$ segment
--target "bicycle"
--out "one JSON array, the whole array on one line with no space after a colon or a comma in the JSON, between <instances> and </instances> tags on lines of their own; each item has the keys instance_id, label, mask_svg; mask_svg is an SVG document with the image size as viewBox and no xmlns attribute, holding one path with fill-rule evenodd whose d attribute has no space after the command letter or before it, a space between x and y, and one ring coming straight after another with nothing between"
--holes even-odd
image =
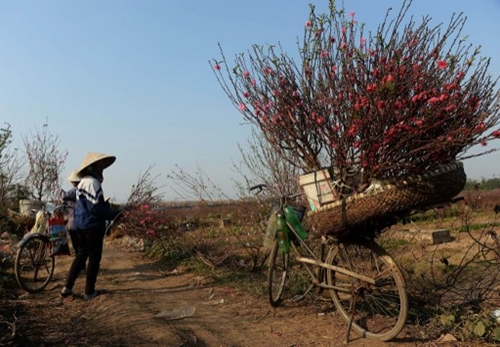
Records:
<instances>
[{"instance_id":1,"label":"bicycle","mask_svg":"<svg viewBox=\"0 0 500 347\"><path fill-rule=\"evenodd\" d=\"M291 256L304 267L312 282L303 297L314 287L328 290L336 308L347 324L346 343L352 329L364 337L382 341L387 341L396 337L405 325L408 313L408 301L404 276L392 257L371 237L354 236L340 240L331 236L322 236L319 252L314 251L310 240L301 238L298 228L304 227L285 217L285 212L290 200L299 195L281 197L275 212L279 218L284 217L288 228L290 252L279 251L279 238L275 238L269 258L268 285L269 302L274 308L280 304L288 272L291 268ZM263 189L266 185L258 185L249 189ZM299 223L303 221L299 210L297 216ZM355 235L362 235L366 233L351 233Z\"/></svg>"},{"instance_id":2,"label":"bicycle","mask_svg":"<svg viewBox=\"0 0 500 347\"><path fill-rule=\"evenodd\" d=\"M44 214L40 224L41 229L26 234L18 244L18 249L15 258L14 270L17 282L21 288L29 293L36 293L42 291L49 283L52 279L55 268L55 257L58 256L57 252L58 242L50 237L50 232L46 222L51 218L68 213L70 208L68 205L62 204L57 206L52 210L44 209L40 212ZM113 221L109 222L106 229L106 236L110 229L113 224L121 214L121 211Z\"/></svg>"}]
</instances>

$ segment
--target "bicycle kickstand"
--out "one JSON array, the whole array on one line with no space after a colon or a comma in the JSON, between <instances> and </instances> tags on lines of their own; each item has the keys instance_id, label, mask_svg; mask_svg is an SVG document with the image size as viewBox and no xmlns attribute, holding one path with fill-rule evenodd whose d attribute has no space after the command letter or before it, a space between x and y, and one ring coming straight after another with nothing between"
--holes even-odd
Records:
<instances>
[{"instance_id":1,"label":"bicycle kickstand","mask_svg":"<svg viewBox=\"0 0 500 347\"><path fill-rule=\"evenodd\" d=\"M352 328L352 325L354 318L356 303L357 295L356 293L352 299L350 311L351 311L351 315L350 320L348 324L346 335L345 345L346 344L348 344L350 339L350 332Z\"/></svg>"}]
</instances>

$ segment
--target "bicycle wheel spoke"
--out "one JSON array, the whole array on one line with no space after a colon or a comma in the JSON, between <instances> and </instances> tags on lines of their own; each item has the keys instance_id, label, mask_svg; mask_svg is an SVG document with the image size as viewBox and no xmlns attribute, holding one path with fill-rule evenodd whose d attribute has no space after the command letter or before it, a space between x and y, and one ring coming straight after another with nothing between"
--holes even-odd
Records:
<instances>
[{"instance_id":1,"label":"bicycle wheel spoke","mask_svg":"<svg viewBox=\"0 0 500 347\"><path fill-rule=\"evenodd\" d=\"M388 297L384 297L379 295L366 295L365 298L367 305L371 308L370 313L371 311L371 316L375 316L378 314L395 319L396 319L400 308L400 304L394 304L399 300L397 296Z\"/></svg>"},{"instance_id":2,"label":"bicycle wheel spoke","mask_svg":"<svg viewBox=\"0 0 500 347\"><path fill-rule=\"evenodd\" d=\"M405 322L408 308L404 280L401 273L388 254L379 246L374 243L366 244L342 244L331 250L327 258L327 263L341 267L353 272L376 280L374 285L363 281L331 270L327 270L327 280L330 285L350 289L351 293L347 294L335 289L329 291L340 314L348 323L352 320L352 329L365 336L381 340L388 340L396 336L402 328Z\"/></svg>"},{"instance_id":3,"label":"bicycle wheel spoke","mask_svg":"<svg viewBox=\"0 0 500 347\"><path fill-rule=\"evenodd\" d=\"M50 254L50 244L48 239L40 234L32 236L21 246L16 255L15 266L15 270L16 278L20 287L29 292L36 292L40 291L48 284L52 277L55 264L54 259Z\"/></svg>"}]
</instances>

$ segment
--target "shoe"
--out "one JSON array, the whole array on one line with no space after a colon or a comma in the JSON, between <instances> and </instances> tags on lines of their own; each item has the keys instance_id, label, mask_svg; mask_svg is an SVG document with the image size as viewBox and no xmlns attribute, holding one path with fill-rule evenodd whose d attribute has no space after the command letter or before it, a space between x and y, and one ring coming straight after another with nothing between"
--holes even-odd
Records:
<instances>
[{"instance_id":1,"label":"shoe","mask_svg":"<svg viewBox=\"0 0 500 347\"><path fill-rule=\"evenodd\" d=\"M94 293L90 294L84 294L83 300L90 300L100 295L105 293L105 290L95 290Z\"/></svg>"},{"instance_id":2,"label":"shoe","mask_svg":"<svg viewBox=\"0 0 500 347\"><path fill-rule=\"evenodd\" d=\"M60 292L61 297L65 298L70 296L74 294L73 293L72 289L70 289L66 287L64 287L61 292L61 294Z\"/></svg>"}]
</instances>

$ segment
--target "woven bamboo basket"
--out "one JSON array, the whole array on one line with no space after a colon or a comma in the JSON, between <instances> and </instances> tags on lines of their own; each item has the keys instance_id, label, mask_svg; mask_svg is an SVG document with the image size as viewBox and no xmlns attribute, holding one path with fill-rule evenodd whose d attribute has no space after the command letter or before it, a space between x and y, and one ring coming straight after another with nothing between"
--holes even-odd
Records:
<instances>
[{"instance_id":1,"label":"woven bamboo basket","mask_svg":"<svg viewBox=\"0 0 500 347\"><path fill-rule=\"evenodd\" d=\"M453 162L453 163L441 166L422 175L416 175L394 182L380 182L373 184L363 193L355 194L307 213L304 222L308 227L312 227L322 234L335 235L342 235L358 230L362 232L369 225L381 225L385 227L392 223L393 216L402 216L408 214L412 211L448 202L463 190L466 182L466 175L461 162Z\"/></svg>"}]
</instances>

